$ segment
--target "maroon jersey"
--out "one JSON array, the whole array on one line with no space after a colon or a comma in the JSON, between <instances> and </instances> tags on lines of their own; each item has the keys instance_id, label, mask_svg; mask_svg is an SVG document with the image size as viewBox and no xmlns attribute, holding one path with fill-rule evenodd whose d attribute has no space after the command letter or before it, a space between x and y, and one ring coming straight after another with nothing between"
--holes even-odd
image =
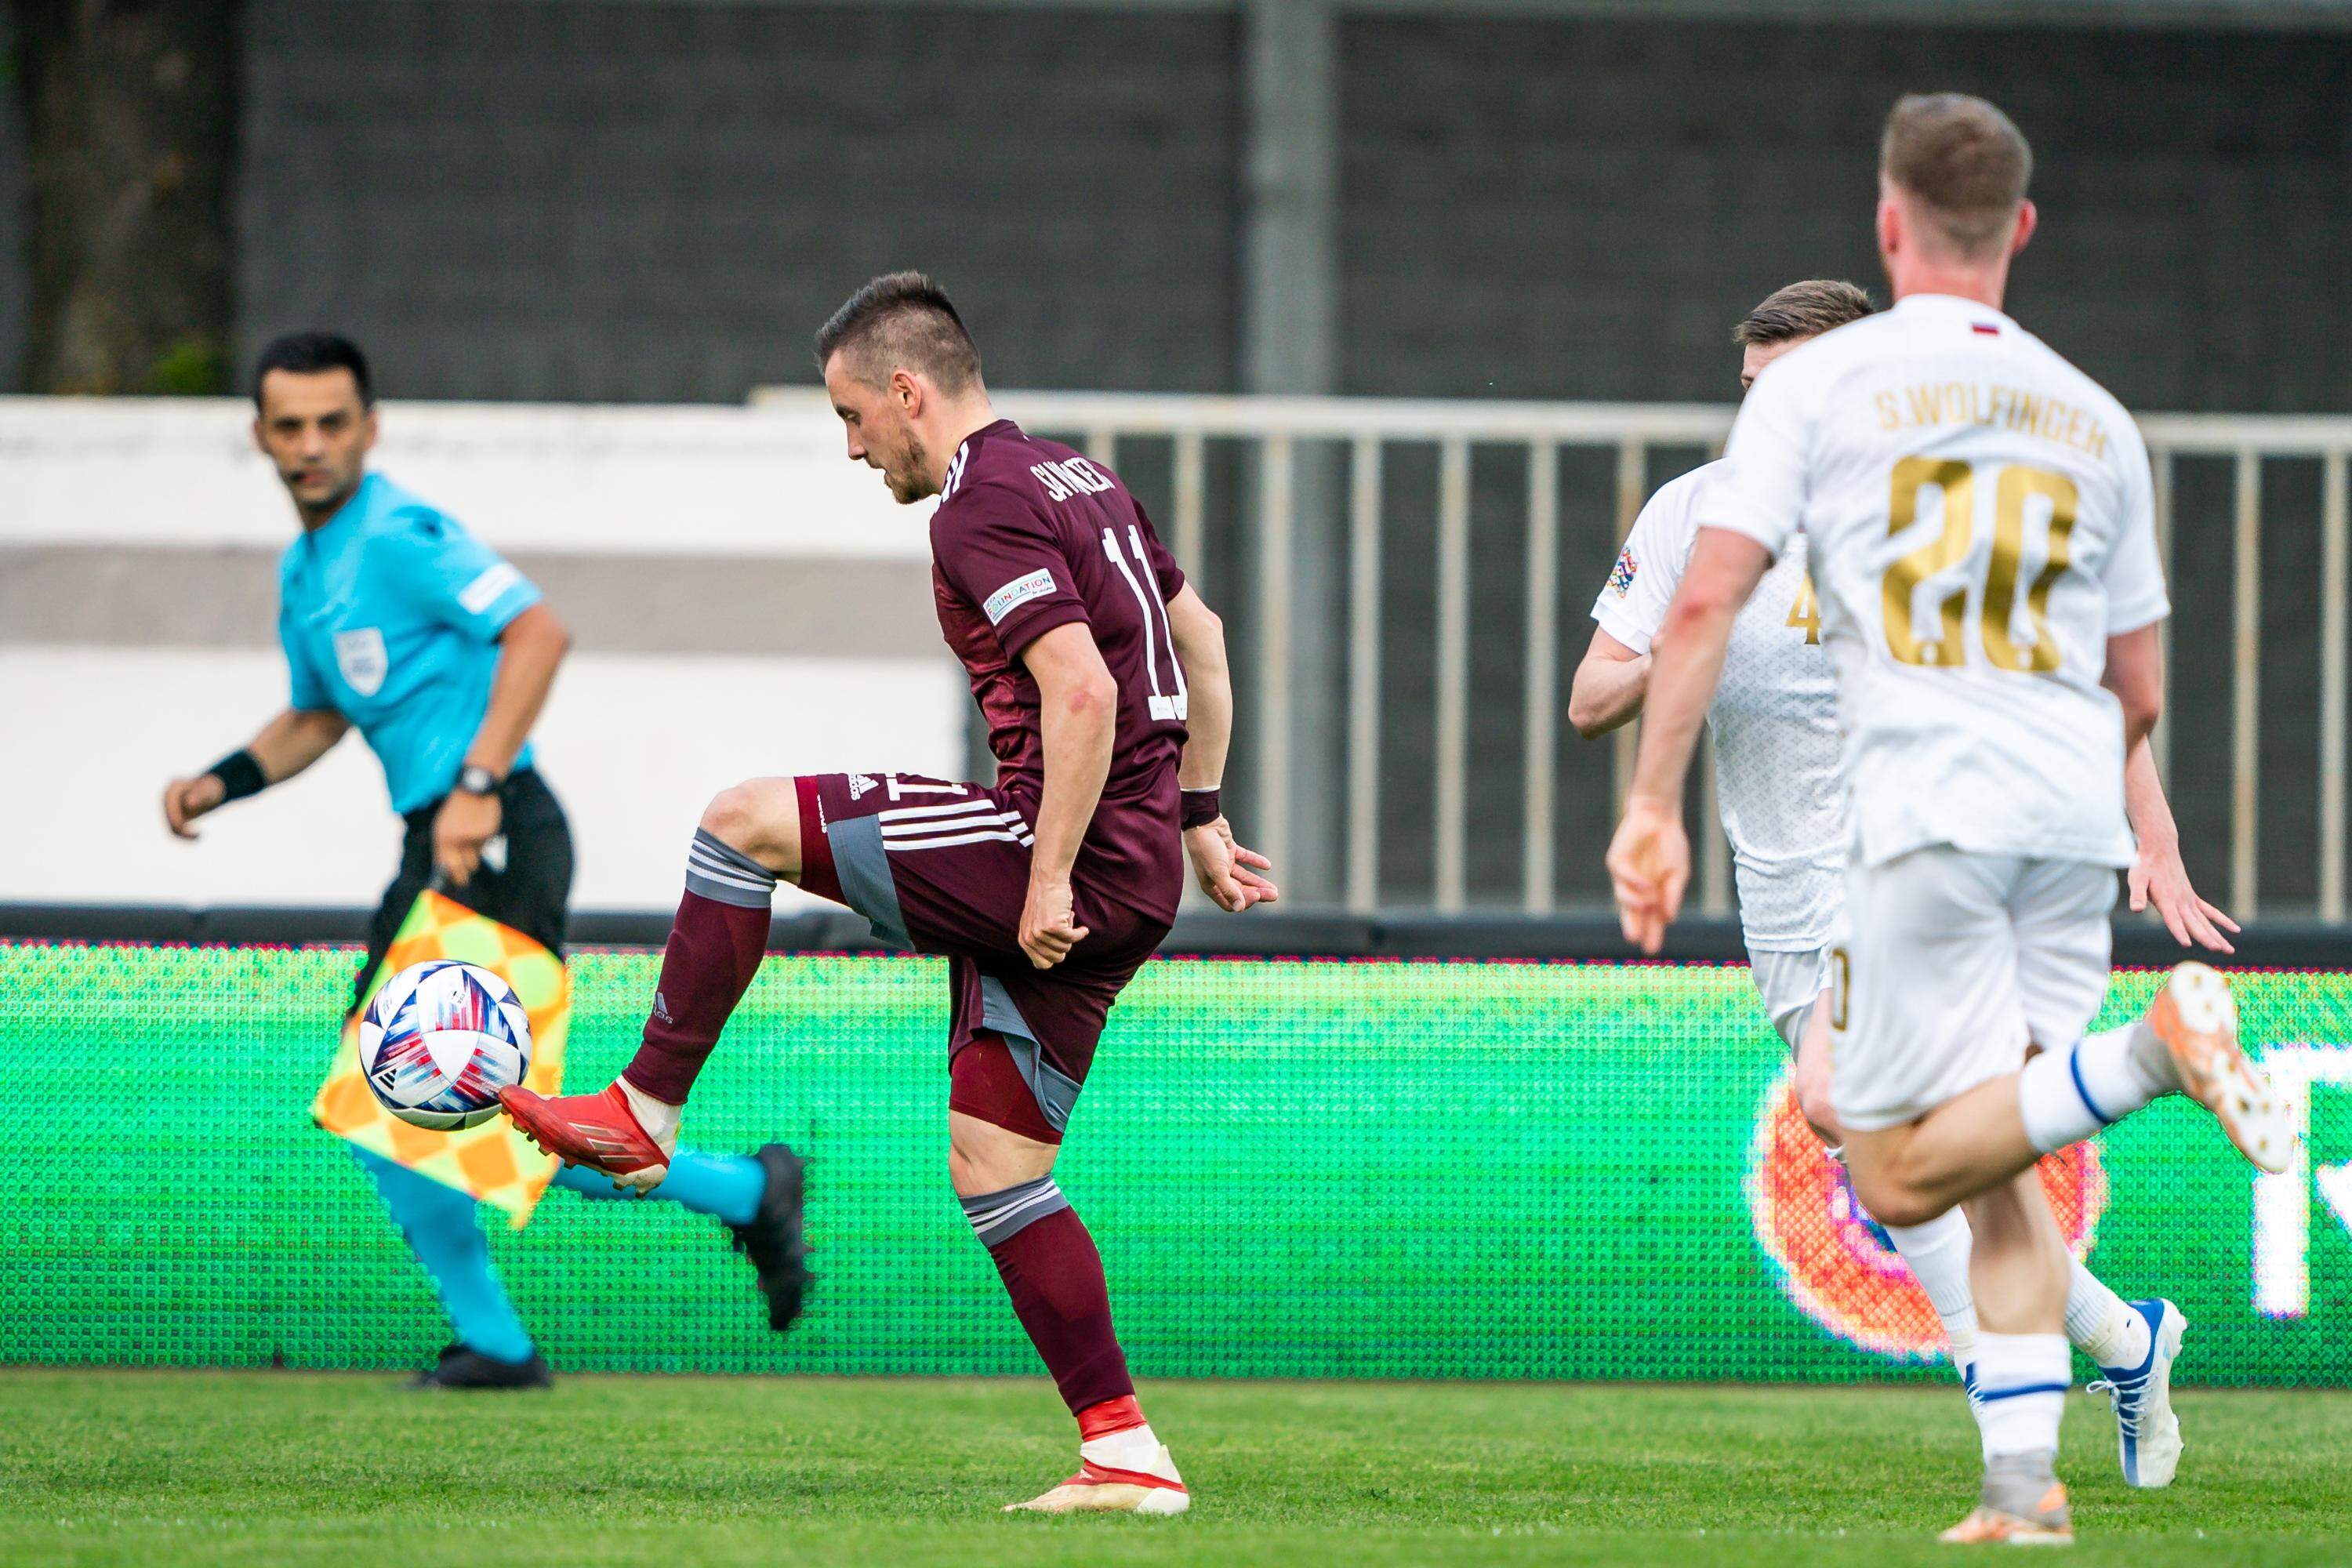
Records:
<instances>
[{"instance_id":1,"label":"maroon jersey","mask_svg":"<svg viewBox=\"0 0 2352 1568\"><path fill-rule=\"evenodd\" d=\"M936 604L945 638L965 668L999 764L998 790L1019 800L1034 822L1044 779L1039 689L1019 658L1038 637L1065 624L1087 624L1119 693L1109 771L1074 873L1097 891L1160 919L1173 920L1181 886L1177 762L1186 738L1187 691L1165 606L1185 580L1142 511L1114 474L1067 447L1030 437L1010 420L1000 420L969 436L952 460L930 526Z\"/></svg>"}]
</instances>

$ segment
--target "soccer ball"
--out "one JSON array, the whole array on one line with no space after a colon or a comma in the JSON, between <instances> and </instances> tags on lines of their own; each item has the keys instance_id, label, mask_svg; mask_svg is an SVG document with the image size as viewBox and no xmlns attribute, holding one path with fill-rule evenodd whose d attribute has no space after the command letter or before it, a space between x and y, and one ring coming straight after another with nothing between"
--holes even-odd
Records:
<instances>
[{"instance_id":1,"label":"soccer ball","mask_svg":"<svg viewBox=\"0 0 2352 1568\"><path fill-rule=\"evenodd\" d=\"M394 1115L417 1127L454 1131L478 1125L499 1113L499 1091L522 1082L530 1068L532 1045L527 1011L507 982L488 969L453 960L436 960L411 966L395 975L376 993L361 1022L358 1047L361 1070L380 1102Z\"/></svg>"}]
</instances>

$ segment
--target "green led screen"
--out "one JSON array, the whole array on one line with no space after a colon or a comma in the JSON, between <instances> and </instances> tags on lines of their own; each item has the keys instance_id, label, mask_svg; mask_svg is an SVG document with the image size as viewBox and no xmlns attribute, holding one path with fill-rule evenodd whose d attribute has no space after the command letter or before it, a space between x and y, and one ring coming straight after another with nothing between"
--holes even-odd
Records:
<instances>
[{"instance_id":1,"label":"green led screen","mask_svg":"<svg viewBox=\"0 0 2352 1568\"><path fill-rule=\"evenodd\" d=\"M1782 1056L1740 968L1531 963L1169 961L1149 965L1116 1010L1059 1173L1103 1249L1129 1355L1143 1375L1781 1380L1937 1376L1926 1308L1784 1102ZM307 1121L356 957L351 950L0 944L0 1362L392 1367L421 1364L446 1336L427 1287L343 1146ZM520 1234L491 1214L492 1247L524 1316L559 1368L715 1372L1034 1373L1034 1362L945 1182L942 971L921 958L771 958L697 1089L688 1142L723 1152L780 1137L812 1157L809 1226L820 1280L807 1315L788 1337L767 1332L746 1270L714 1224L666 1205L593 1203L554 1190ZM2192 1108L2167 1101L2054 1173L2062 1208L2095 1268L2127 1295L2169 1294L2192 1322L2181 1377L2204 1383L2352 1383L2352 974L2248 973L2236 981L2246 1031L2311 1098L2309 1168L2259 1179ZM570 1083L601 1086L632 1051L657 955L578 953ZM2118 975L2105 1022L2143 1007L2158 976Z\"/></svg>"}]
</instances>

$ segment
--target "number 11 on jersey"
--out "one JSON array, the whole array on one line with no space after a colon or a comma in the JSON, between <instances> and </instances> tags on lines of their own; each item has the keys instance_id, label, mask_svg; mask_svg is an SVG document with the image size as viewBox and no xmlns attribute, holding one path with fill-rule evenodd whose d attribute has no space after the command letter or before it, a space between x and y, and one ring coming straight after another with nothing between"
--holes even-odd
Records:
<instances>
[{"instance_id":1,"label":"number 11 on jersey","mask_svg":"<svg viewBox=\"0 0 2352 1568\"><path fill-rule=\"evenodd\" d=\"M1150 680L1149 710L1154 721L1185 721L1188 716L1188 692L1166 610L1139 528L1130 526L1129 531L1135 562L1131 567L1115 530L1107 526L1100 531L1106 552L1137 599L1142 617L1146 672ZM1160 654L1164 647L1170 684L1162 685Z\"/></svg>"}]
</instances>

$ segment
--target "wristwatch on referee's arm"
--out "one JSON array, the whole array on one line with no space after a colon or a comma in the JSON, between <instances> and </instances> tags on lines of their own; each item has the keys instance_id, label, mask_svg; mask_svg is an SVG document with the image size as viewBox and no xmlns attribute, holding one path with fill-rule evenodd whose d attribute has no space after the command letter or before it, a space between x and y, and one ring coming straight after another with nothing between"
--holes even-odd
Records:
<instances>
[{"instance_id":1,"label":"wristwatch on referee's arm","mask_svg":"<svg viewBox=\"0 0 2352 1568\"><path fill-rule=\"evenodd\" d=\"M497 795L504 783L491 770L479 764L468 763L462 767L455 785L456 791L477 795Z\"/></svg>"}]
</instances>

